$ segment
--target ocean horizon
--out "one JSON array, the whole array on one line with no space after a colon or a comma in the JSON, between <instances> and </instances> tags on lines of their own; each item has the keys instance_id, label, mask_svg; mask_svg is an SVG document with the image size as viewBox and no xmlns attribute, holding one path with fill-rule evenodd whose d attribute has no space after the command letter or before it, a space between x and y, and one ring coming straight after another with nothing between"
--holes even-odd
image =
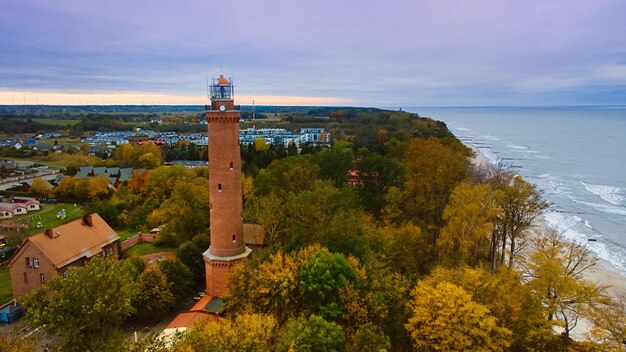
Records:
<instances>
[{"instance_id":1,"label":"ocean horizon","mask_svg":"<svg viewBox=\"0 0 626 352\"><path fill-rule=\"evenodd\" d=\"M466 143L471 144L487 157L492 164L502 161L508 164L519 174L539 188L551 206L543 215L549 225L570 240L587 246L600 258L608 262L622 275L626 275L626 141L626 106L615 105L611 106L556 106L534 107L490 106L472 107L410 107L403 110L445 122L453 134Z\"/></svg>"}]
</instances>

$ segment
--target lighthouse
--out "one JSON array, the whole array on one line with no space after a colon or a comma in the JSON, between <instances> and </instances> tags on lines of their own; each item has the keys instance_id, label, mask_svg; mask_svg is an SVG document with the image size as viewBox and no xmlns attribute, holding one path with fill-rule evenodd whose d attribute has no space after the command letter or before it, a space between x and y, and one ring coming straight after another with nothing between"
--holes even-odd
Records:
<instances>
[{"instance_id":1,"label":"lighthouse","mask_svg":"<svg viewBox=\"0 0 626 352\"><path fill-rule=\"evenodd\" d=\"M231 78L227 78L221 73L218 78L212 80L209 92L212 107L206 113L208 124L208 138L210 203L209 207L210 217L210 248L203 253L206 272L206 290L208 295L220 297L228 292L227 281L229 270L235 263L248 257L252 250L245 246L243 234L241 171L241 160L239 144L239 129L240 111L234 106L234 87Z\"/></svg>"}]
</instances>

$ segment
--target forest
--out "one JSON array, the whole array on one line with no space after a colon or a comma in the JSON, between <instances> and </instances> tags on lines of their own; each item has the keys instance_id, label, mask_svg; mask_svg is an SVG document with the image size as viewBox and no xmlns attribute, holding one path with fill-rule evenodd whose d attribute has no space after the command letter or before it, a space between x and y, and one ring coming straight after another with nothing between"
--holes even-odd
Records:
<instances>
[{"instance_id":1,"label":"forest","mask_svg":"<svg viewBox=\"0 0 626 352\"><path fill-rule=\"evenodd\" d=\"M476 168L472 162L473 152L455 139L443 123L400 112L332 110L329 125L335 129L335 142L331 148L305 150L299 153L258 143L242 150L243 174L244 222L263 225L265 249L256 250L251 260L239 263L231 274L224 318L197 326L178 336L174 344L166 344L153 337L134 343L121 338L121 325L130 320L163 315L203 282L204 268L201 253L208 247L209 193L207 170L159 166L148 162L146 171L115 192L90 194L93 210L101 214L112 226L140 228L164 226L158 242L176 249L177 259L169 264L145 267L132 258L114 262L99 260L69 271L66 279L53 280L47 289L37 290L22 301L28 310L26 321L59 338L62 351L434 351L586 351L619 350L626 347L626 307L603 289L585 280L583 274L596 260L586 247L566 241L558 232L537 232L536 222L548 205L540 191L502 164L492 168ZM113 157L116 161L129 163L163 157L156 150L130 149ZM589 326L584 340L572 338L578 324Z\"/></svg>"}]
</instances>

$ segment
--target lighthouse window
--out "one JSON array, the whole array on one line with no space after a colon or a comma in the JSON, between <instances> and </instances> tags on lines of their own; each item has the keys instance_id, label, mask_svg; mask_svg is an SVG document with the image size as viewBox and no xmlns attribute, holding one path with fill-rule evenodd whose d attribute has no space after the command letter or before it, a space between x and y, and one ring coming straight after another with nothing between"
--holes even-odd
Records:
<instances>
[{"instance_id":1,"label":"lighthouse window","mask_svg":"<svg viewBox=\"0 0 626 352\"><path fill-rule=\"evenodd\" d=\"M222 190L222 185L221 184L222 183L218 184L218 192L221 192Z\"/></svg>"},{"instance_id":2,"label":"lighthouse window","mask_svg":"<svg viewBox=\"0 0 626 352\"><path fill-rule=\"evenodd\" d=\"M234 168L234 166L232 160L230 163L229 169L230 167L231 172Z\"/></svg>"},{"instance_id":3,"label":"lighthouse window","mask_svg":"<svg viewBox=\"0 0 626 352\"><path fill-rule=\"evenodd\" d=\"M232 237L232 241L235 242L236 242L236 237L233 233Z\"/></svg>"}]
</instances>

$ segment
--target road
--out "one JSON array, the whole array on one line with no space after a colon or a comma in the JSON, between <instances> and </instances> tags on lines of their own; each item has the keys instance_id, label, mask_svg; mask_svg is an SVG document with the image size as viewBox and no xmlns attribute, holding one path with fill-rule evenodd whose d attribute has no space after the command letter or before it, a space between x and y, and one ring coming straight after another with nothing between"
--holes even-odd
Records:
<instances>
[{"instance_id":1,"label":"road","mask_svg":"<svg viewBox=\"0 0 626 352\"><path fill-rule=\"evenodd\" d=\"M58 176L59 172L58 170L46 170L44 171L39 171L38 173L21 176L7 178L0 181L0 190L6 190L10 188L15 187L15 183L22 182L30 180L34 180L36 178L41 178L48 181L53 180Z\"/></svg>"}]
</instances>

